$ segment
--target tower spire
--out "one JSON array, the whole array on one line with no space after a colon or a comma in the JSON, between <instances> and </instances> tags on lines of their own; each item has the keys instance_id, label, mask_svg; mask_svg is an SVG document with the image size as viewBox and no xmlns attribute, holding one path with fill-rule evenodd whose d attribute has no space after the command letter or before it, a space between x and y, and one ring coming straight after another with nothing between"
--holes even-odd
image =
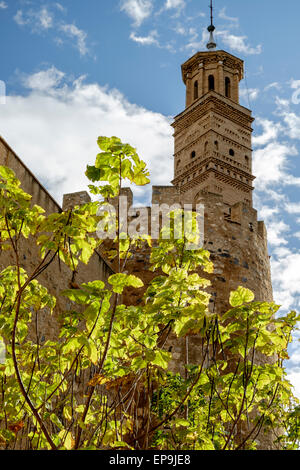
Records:
<instances>
[{"instance_id":1,"label":"tower spire","mask_svg":"<svg viewBox=\"0 0 300 470\"><path fill-rule=\"evenodd\" d=\"M212 0L210 0L211 21L211 23L207 29L210 34L209 42L207 44L207 48L208 50L212 50L216 48L216 43L214 39L213 32L215 31L215 27L213 23L213 4Z\"/></svg>"}]
</instances>

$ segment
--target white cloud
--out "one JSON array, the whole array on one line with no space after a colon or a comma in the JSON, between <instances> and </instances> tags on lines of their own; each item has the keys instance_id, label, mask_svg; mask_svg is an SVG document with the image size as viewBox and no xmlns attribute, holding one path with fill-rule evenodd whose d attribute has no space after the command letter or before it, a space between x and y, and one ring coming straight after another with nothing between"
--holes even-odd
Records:
<instances>
[{"instance_id":1,"label":"white cloud","mask_svg":"<svg viewBox=\"0 0 300 470\"><path fill-rule=\"evenodd\" d=\"M264 191L264 198L266 198L272 201L273 202L274 201L280 203L284 203L286 197L282 192L282 186L281 188L280 186L275 189L277 190L273 190L269 187L265 187L263 191ZM255 193L254 196L255 198Z\"/></svg>"},{"instance_id":2,"label":"white cloud","mask_svg":"<svg viewBox=\"0 0 300 470\"><path fill-rule=\"evenodd\" d=\"M43 6L37 10L29 9L25 11L21 10L18 10L14 17L14 21L20 26L24 26L26 25L31 28L31 33L41 33L52 30L66 37L71 38L72 42L78 50L81 56L85 56L90 52L87 43L87 33L83 30L79 28L74 24L68 24L60 20L56 17L58 12L63 13L67 10L59 3L55 3L50 6ZM56 44L61 46L65 41L60 37L56 37L54 40Z\"/></svg>"},{"instance_id":3,"label":"white cloud","mask_svg":"<svg viewBox=\"0 0 300 470\"><path fill-rule=\"evenodd\" d=\"M283 131L289 138L293 139L300 140L300 116L298 115L290 109L290 101L286 99L281 99L278 97L276 97L276 102L277 108L276 113L282 120L284 125L283 127ZM297 81L293 81L294 85ZM300 92L300 87L299 90Z\"/></svg>"},{"instance_id":4,"label":"white cloud","mask_svg":"<svg viewBox=\"0 0 300 470\"><path fill-rule=\"evenodd\" d=\"M221 41L223 44L234 52L241 53L247 55L251 55L260 54L262 51L262 46L260 45L253 47L246 43L247 37L245 36L241 36L235 35L231 33L227 30L216 30L215 34L215 38L220 48ZM206 45L208 41L209 35L206 28L202 28L202 38L198 41L193 38L185 47L193 52L198 50L205 49Z\"/></svg>"},{"instance_id":5,"label":"white cloud","mask_svg":"<svg viewBox=\"0 0 300 470\"><path fill-rule=\"evenodd\" d=\"M288 165L288 156L292 156L297 155L297 151L294 146L274 141L269 143L263 148L255 150L253 154L253 172L256 176L255 187L261 190L265 190L266 186L278 183L278 184L285 185L291 184L300 185L300 180L291 176L287 173Z\"/></svg>"},{"instance_id":6,"label":"white cloud","mask_svg":"<svg viewBox=\"0 0 300 470\"><path fill-rule=\"evenodd\" d=\"M99 150L95 141L99 135L115 135L136 147L139 154L147 163L150 169L153 184L168 185L173 177L173 145L171 119L128 102L119 91L102 87L95 83L88 84L81 78L70 85L66 84L67 80L63 73L52 67L47 71L39 72L27 78L26 84L32 88L27 96L8 96L4 114L0 114L0 128L3 136L31 170L60 203L63 193L86 190L88 182L84 174L87 164L92 164ZM150 202L151 185L134 190L139 202Z\"/></svg>"},{"instance_id":7,"label":"white cloud","mask_svg":"<svg viewBox=\"0 0 300 470\"><path fill-rule=\"evenodd\" d=\"M175 32L180 35L186 35L186 28L180 24L177 24L175 28L174 29Z\"/></svg>"},{"instance_id":8,"label":"white cloud","mask_svg":"<svg viewBox=\"0 0 300 470\"><path fill-rule=\"evenodd\" d=\"M300 203L294 203L288 202L287 204L286 202L285 209L286 209L288 213L293 214L300 214Z\"/></svg>"},{"instance_id":9,"label":"white cloud","mask_svg":"<svg viewBox=\"0 0 300 470\"><path fill-rule=\"evenodd\" d=\"M300 80L291 79L290 81L290 85L292 89L299 89L300 87Z\"/></svg>"},{"instance_id":10,"label":"white cloud","mask_svg":"<svg viewBox=\"0 0 300 470\"><path fill-rule=\"evenodd\" d=\"M196 28L194 27L186 27L179 23L172 29L178 34L184 36L190 36L190 40L196 40L196 39L198 36L198 32Z\"/></svg>"},{"instance_id":11,"label":"white cloud","mask_svg":"<svg viewBox=\"0 0 300 470\"><path fill-rule=\"evenodd\" d=\"M0 1L0 9L7 9L8 7L7 3L4 1Z\"/></svg>"},{"instance_id":12,"label":"white cloud","mask_svg":"<svg viewBox=\"0 0 300 470\"><path fill-rule=\"evenodd\" d=\"M295 349L295 345L292 345L292 351L290 354L290 358L289 360L291 364L293 364L294 367L299 367L300 369L300 352L299 347L296 347ZM299 371L300 373L300 370Z\"/></svg>"},{"instance_id":13,"label":"white cloud","mask_svg":"<svg viewBox=\"0 0 300 470\"><path fill-rule=\"evenodd\" d=\"M34 10L30 9L24 13L23 10L18 10L16 14L13 18L16 23L21 26L27 25L31 25L32 31L37 32L50 29L54 26L54 18L52 14L47 7L43 6L38 10Z\"/></svg>"},{"instance_id":14,"label":"white cloud","mask_svg":"<svg viewBox=\"0 0 300 470\"><path fill-rule=\"evenodd\" d=\"M183 9L185 6L185 0L166 0L165 7L165 9Z\"/></svg>"},{"instance_id":15,"label":"white cloud","mask_svg":"<svg viewBox=\"0 0 300 470\"><path fill-rule=\"evenodd\" d=\"M291 253L290 249L288 247L284 246L278 246L274 248L273 248L272 252L276 260L276 256L278 258L285 258L285 257L290 255Z\"/></svg>"},{"instance_id":16,"label":"white cloud","mask_svg":"<svg viewBox=\"0 0 300 470\"><path fill-rule=\"evenodd\" d=\"M247 55L254 55L262 53L262 45L257 45L256 47L252 47L246 43L247 37L245 36L241 36L235 35L226 30L221 31L216 31L215 35L217 38L220 37L223 43L228 47L234 51Z\"/></svg>"},{"instance_id":17,"label":"white cloud","mask_svg":"<svg viewBox=\"0 0 300 470\"><path fill-rule=\"evenodd\" d=\"M278 255L280 249L280 256L284 255L283 254L282 249L286 249L285 247L288 243L285 236L288 236L290 231L290 226L285 223L282 219L281 209L284 207L281 205L275 205L269 206L265 205L261 205L261 201L259 198L256 206L258 210L259 218L260 219L264 220L267 228L268 238L269 245L271 245L274 251Z\"/></svg>"},{"instance_id":18,"label":"white cloud","mask_svg":"<svg viewBox=\"0 0 300 470\"><path fill-rule=\"evenodd\" d=\"M224 7L219 13L218 17L227 21L229 21L233 23L238 24L239 21L238 18L234 17L227 16L226 13L226 7Z\"/></svg>"},{"instance_id":19,"label":"white cloud","mask_svg":"<svg viewBox=\"0 0 300 470\"><path fill-rule=\"evenodd\" d=\"M42 28L44 29L48 29L52 27L53 25L53 18L52 16L47 9L48 8L43 7L38 14L39 21Z\"/></svg>"},{"instance_id":20,"label":"white cloud","mask_svg":"<svg viewBox=\"0 0 300 470\"><path fill-rule=\"evenodd\" d=\"M277 82L273 82L271 83L264 88L264 91L267 91L271 89L275 89L280 90L282 88L280 84Z\"/></svg>"},{"instance_id":21,"label":"white cloud","mask_svg":"<svg viewBox=\"0 0 300 470\"><path fill-rule=\"evenodd\" d=\"M195 14L192 16L186 16L186 21L190 22L195 20L196 19L201 17L203 18L207 16L206 13L202 12L199 11L199 12Z\"/></svg>"},{"instance_id":22,"label":"white cloud","mask_svg":"<svg viewBox=\"0 0 300 470\"><path fill-rule=\"evenodd\" d=\"M274 207L266 206L262 205L264 206L259 207L259 217L265 221L266 222L271 219L273 219L273 216L279 212L279 208L278 207Z\"/></svg>"},{"instance_id":23,"label":"white cloud","mask_svg":"<svg viewBox=\"0 0 300 470\"><path fill-rule=\"evenodd\" d=\"M80 29L74 24L64 24L60 26L60 30L65 33L65 34L71 38L76 40L77 42L76 46L81 56L88 54L89 50L86 43L87 37L87 33Z\"/></svg>"},{"instance_id":24,"label":"white cloud","mask_svg":"<svg viewBox=\"0 0 300 470\"><path fill-rule=\"evenodd\" d=\"M202 31L201 35L201 39L198 40L198 36L197 32L193 29L194 35L193 33L189 39L189 42L185 45L184 49L190 50L193 53L199 50L205 49L207 43L209 38L209 35L206 28L203 28Z\"/></svg>"},{"instance_id":25,"label":"white cloud","mask_svg":"<svg viewBox=\"0 0 300 470\"><path fill-rule=\"evenodd\" d=\"M161 9L156 12L156 16L158 16L164 12L172 10L176 12L172 14L171 18L179 18L182 12L182 11L186 6L186 1L184 0L166 0L164 4ZM187 20L189 20L188 17Z\"/></svg>"},{"instance_id":26,"label":"white cloud","mask_svg":"<svg viewBox=\"0 0 300 470\"><path fill-rule=\"evenodd\" d=\"M300 103L300 80L297 80L291 79L290 84L291 88L295 90L292 95L292 100L291 100L293 104L299 105Z\"/></svg>"},{"instance_id":27,"label":"white cloud","mask_svg":"<svg viewBox=\"0 0 300 470\"><path fill-rule=\"evenodd\" d=\"M280 111L285 111L289 109L290 101L288 99L280 98L277 95L275 102L276 100L276 104L280 115Z\"/></svg>"},{"instance_id":28,"label":"white cloud","mask_svg":"<svg viewBox=\"0 0 300 470\"><path fill-rule=\"evenodd\" d=\"M59 11L64 12L66 11L66 8L59 3L57 1L54 5Z\"/></svg>"},{"instance_id":29,"label":"white cloud","mask_svg":"<svg viewBox=\"0 0 300 470\"><path fill-rule=\"evenodd\" d=\"M22 10L18 10L14 17L13 18L16 23L21 26L22 26L29 23L30 21L29 19L25 19L24 15Z\"/></svg>"},{"instance_id":30,"label":"white cloud","mask_svg":"<svg viewBox=\"0 0 300 470\"><path fill-rule=\"evenodd\" d=\"M27 76L23 79L23 83L25 87L37 91L43 91L47 92L47 90L51 91L51 89L56 88L61 82L65 75L64 73L58 70L54 66L44 71L40 71L31 75Z\"/></svg>"},{"instance_id":31,"label":"white cloud","mask_svg":"<svg viewBox=\"0 0 300 470\"><path fill-rule=\"evenodd\" d=\"M257 99L259 94L260 90L256 88L252 88L246 89L245 88L240 90L240 97L244 99L248 99L248 98L253 101Z\"/></svg>"},{"instance_id":32,"label":"white cloud","mask_svg":"<svg viewBox=\"0 0 300 470\"><path fill-rule=\"evenodd\" d=\"M152 0L123 0L121 4L121 11L125 11L126 14L134 20L134 23L137 27L141 25L143 21L151 15L153 8L153 4Z\"/></svg>"},{"instance_id":33,"label":"white cloud","mask_svg":"<svg viewBox=\"0 0 300 470\"><path fill-rule=\"evenodd\" d=\"M157 31L153 30L148 36L137 36L136 33L132 32L131 31L130 38L130 39L142 45L155 45L159 46L159 42L157 39L158 36Z\"/></svg>"},{"instance_id":34,"label":"white cloud","mask_svg":"<svg viewBox=\"0 0 300 470\"><path fill-rule=\"evenodd\" d=\"M290 381L293 386L294 390L293 391L295 395L299 400L300 398L300 371L288 371L287 375L287 379Z\"/></svg>"},{"instance_id":35,"label":"white cloud","mask_svg":"<svg viewBox=\"0 0 300 470\"><path fill-rule=\"evenodd\" d=\"M172 42L164 44L160 44L158 37L159 36L156 30L152 30L147 36L140 36L135 32L131 32L130 35L130 39L135 42L141 45L146 46L153 45L163 49L166 49L171 52L175 52L174 46Z\"/></svg>"},{"instance_id":36,"label":"white cloud","mask_svg":"<svg viewBox=\"0 0 300 470\"><path fill-rule=\"evenodd\" d=\"M273 220L273 221L267 224L268 242L271 245L278 246L283 245L287 245L288 241L285 239L283 235L289 232L290 228L284 221L280 220Z\"/></svg>"},{"instance_id":37,"label":"white cloud","mask_svg":"<svg viewBox=\"0 0 300 470\"><path fill-rule=\"evenodd\" d=\"M282 256L275 257L271 257L272 275L274 294L274 298L276 302L283 306L284 311L293 308L299 308L300 300L299 302L300 290L300 272L299 268L300 260L300 253L294 253L287 249L286 249Z\"/></svg>"},{"instance_id":38,"label":"white cloud","mask_svg":"<svg viewBox=\"0 0 300 470\"><path fill-rule=\"evenodd\" d=\"M263 131L263 133L262 134L258 136L254 135L252 141L252 142L254 146L258 146L265 145L271 141L276 139L277 138L282 127L279 123L276 123L267 119L258 117L257 119L256 117L256 123L257 125L262 127Z\"/></svg>"},{"instance_id":39,"label":"white cloud","mask_svg":"<svg viewBox=\"0 0 300 470\"><path fill-rule=\"evenodd\" d=\"M287 126L287 133L290 138L295 139L300 139L300 116L299 116L292 112L283 112L282 114L284 122Z\"/></svg>"},{"instance_id":40,"label":"white cloud","mask_svg":"<svg viewBox=\"0 0 300 470\"><path fill-rule=\"evenodd\" d=\"M299 331L295 331L293 335L294 340L292 344L290 345L289 350L289 354L290 358L286 365L288 367L287 372L287 378L291 383L295 389L293 391L297 398L300 399L300 353L299 342L296 340L299 339Z\"/></svg>"}]
</instances>

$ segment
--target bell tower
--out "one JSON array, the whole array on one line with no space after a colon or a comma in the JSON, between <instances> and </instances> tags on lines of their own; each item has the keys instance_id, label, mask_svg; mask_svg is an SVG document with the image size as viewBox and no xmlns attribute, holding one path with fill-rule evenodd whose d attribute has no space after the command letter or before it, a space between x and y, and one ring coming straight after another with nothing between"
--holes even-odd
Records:
<instances>
[{"instance_id":1,"label":"bell tower","mask_svg":"<svg viewBox=\"0 0 300 470\"><path fill-rule=\"evenodd\" d=\"M173 125L175 142L174 163L174 179L171 186L154 186L152 193L152 205L169 205L177 204L184 208L184 204L203 204L203 246L209 253L214 266L214 272L210 274L199 272L210 280L211 284L207 291L210 293L209 310L223 315L230 307L229 303L230 293L242 285L253 291L256 301L272 301L273 297L266 228L263 221L257 219L257 212L252 206L252 195L253 187L251 139L253 118L250 111L239 104L239 85L244 73L244 65L242 60L222 50L217 50L213 34L215 29L211 15L211 23L208 29L210 36L206 51L197 53L182 65L182 76L186 89L186 106L184 111L175 117ZM202 336L190 334L187 339L170 337L165 348L172 348L173 359L170 364L170 371L179 372L184 376L187 356L190 364L199 364L203 350ZM141 278L146 286L155 274L149 270L150 250L146 244L127 262L127 270ZM258 449L273 449L272 438L260 431ZM125 303L133 305L140 301L136 293L128 293ZM132 197L131 190L123 187L123 194L127 193ZM265 356L258 359L262 364L267 362Z\"/></svg>"},{"instance_id":2,"label":"bell tower","mask_svg":"<svg viewBox=\"0 0 300 470\"><path fill-rule=\"evenodd\" d=\"M242 202L251 207L253 186L251 136L253 119L250 110L240 105L239 100L239 84L244 74L244 64L242 60L222 50L216 50L216 44L213 37L214 28L211 16L211 24L208 29L210 33L210 39L205 52L198 52L185 62L182 66L182 78L186 88L186 109L176 117L173 124L175 145L174 162L174 178L172 182L180 194L182 199L190 202L196 200L199 190L221 195L225 204L230 206L238 202Z\"/></svg>"}]
</instances>

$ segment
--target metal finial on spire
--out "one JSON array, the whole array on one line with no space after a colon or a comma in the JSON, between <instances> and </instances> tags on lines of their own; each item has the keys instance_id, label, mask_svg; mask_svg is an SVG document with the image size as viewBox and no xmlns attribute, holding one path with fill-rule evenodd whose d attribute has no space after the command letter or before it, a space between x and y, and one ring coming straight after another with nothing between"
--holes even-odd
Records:
<instances>
[{"instance_id":1,"label":"metal finial on spire","mask_svg":"<svg viewBox=\"0 0 300 470\"><path fill-rule=\"evenodd\" d=\"M210 1L211 19L211 23L209 27L207 28L210 35L209 41L207 44L207 48L208 50L212 50L216 48L216 43L214 39L213 32L215 31L215 27L213 24L213 4L212 0Z\"/></svg>"}]
</instances>

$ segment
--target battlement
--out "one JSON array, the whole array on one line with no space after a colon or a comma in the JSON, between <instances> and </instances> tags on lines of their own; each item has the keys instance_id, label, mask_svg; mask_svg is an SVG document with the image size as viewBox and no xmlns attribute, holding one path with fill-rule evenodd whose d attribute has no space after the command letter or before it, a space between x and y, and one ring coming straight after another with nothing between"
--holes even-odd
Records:
<instances>
[{"instance_id":1,"label":"battlement","mask_svg":"<svg viewBox=\"0 0 300 470\"><path fill-rule=\"evenodd\" d=\"M214 232L214 236L221 231L225 231L230 240L245 240L247 244L259 245L261 250L265 250L267 254L267 231L264 222L257 219L257 210L253 208L244 202L238 202L231 205L224 202L223 195L204 190L198 191L192 199L186 197L186 195L179 193L175 186L153 186L152 191L152 206L136 207L132 205L133 201L133 194L131 188L122 188L120 196L127 196L127 202L126 206L127 214L127 222L131 224L131 227L138 227L138 232L152 233L153 239L157 240L159 233L158 229L152 231L152 227L157 226L161 228L163 219L161 217L166 215L165 207L158 210L157 206L164 206L170 207L177 205L183 209L185 204L192 206L193 210L197 209L197 205L203 205L204 209L204 229L208 245L206 248L210 250L210 245L214 243L210 234ZM118 205L118 199L114 198L109 201L116 208ZM224 242L225 233L223 232L220 247Z\"/></svg>"},{"instance_id":2,"label":"battlement","mask_svg":"<svg viewBox=\"0 0 300 470\"><path fill-rule=\"evenodd\" d=\"M179 203L180 194L179 193L175 186L153 186L152 189L152 204L163 204L163 203L171 205L174 204Z\"/></svg>"},{"instance_id":3,"label":"battlement","mask_svg":"<svg viewBox=\"0 0 300 470\"><path fill-rule=\"evenodd\" d=\"M76 206L80 206L87 203L91 202L91 199L89 195L86 191L82 191L80 192L71 193L67 194L64 194L63 199L63 211L71 210L72 209Z\"/></svg>"}]
</instances>

